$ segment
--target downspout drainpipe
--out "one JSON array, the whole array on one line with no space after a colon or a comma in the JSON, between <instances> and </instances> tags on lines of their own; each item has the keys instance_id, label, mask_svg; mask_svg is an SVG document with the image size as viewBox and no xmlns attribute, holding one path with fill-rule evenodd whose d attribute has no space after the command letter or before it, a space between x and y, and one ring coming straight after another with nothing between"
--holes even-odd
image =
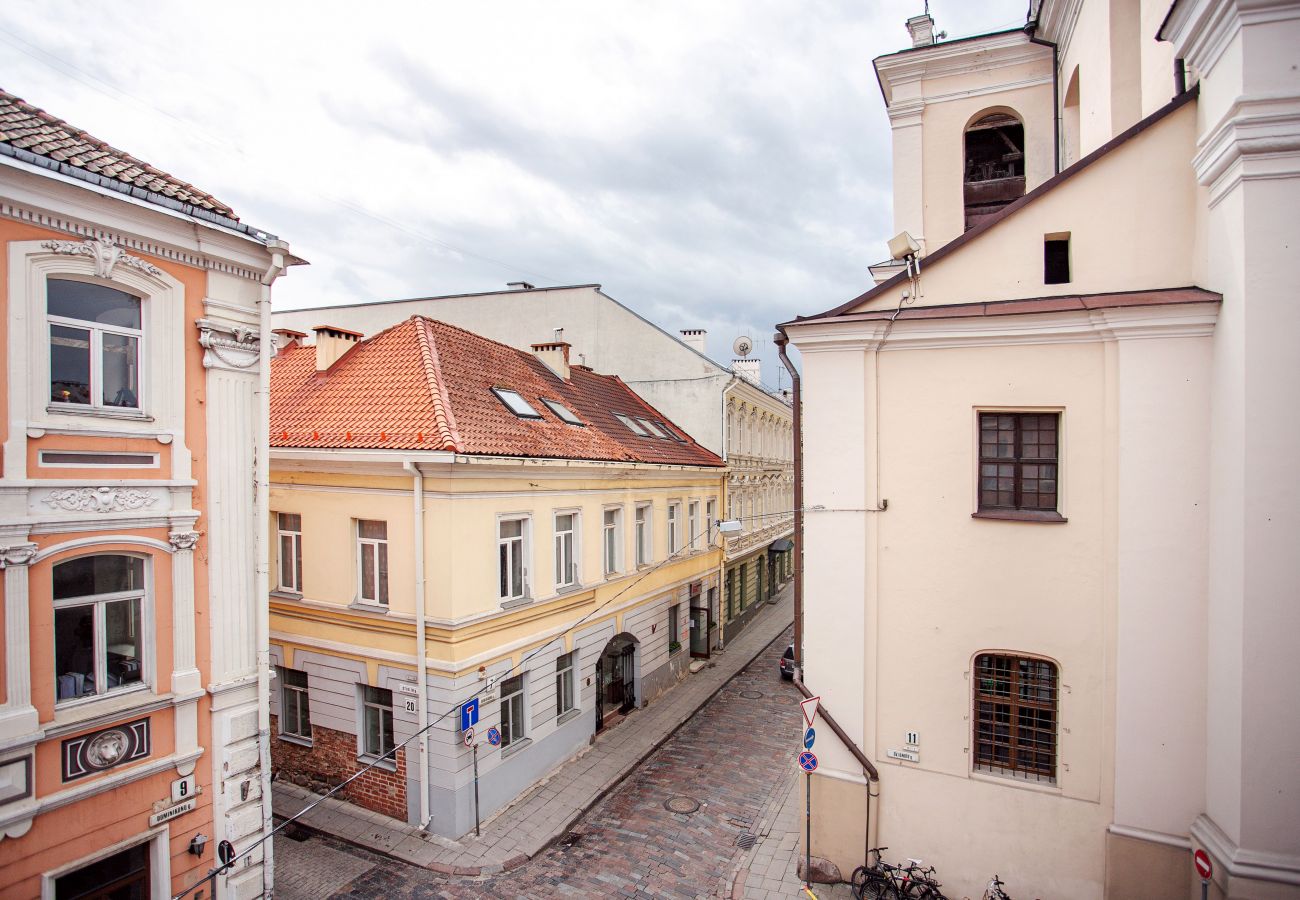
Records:
<instances>
[{"instance_id":1,"label":"downspout drainpipe","mask_svg":"<svg viewBox=\"0 0 1300 900\"><path fill-rule=\"evenodd\" d=\"M256 601L255 634L257 653L258 736L262 817L262 835L270 835L272 826L269 692L270 688L269 616L269 450L270 372L272 340L271 300L273 283L285 269L289 251L287 242L276 240L266 244L273 260L262 277L258 304L259 322L259 347L255 437L254 546L255 573L254 596ZM262 869L263 894L271 895L274 863L272 841L262 843Z\"/></svg>"},{"instance_id":2,"label":"downspout drainpipe","mask_svg":"<svg viewBox=\"0 0 1300 900\"><path fill-rule=\"evenodd\" d=\"M727 464L727 474L723 480L723 489L718 498L718 508L714 511L722 519L727 519L730 501L728 486L730 469L730 448L727 427L727 402L729 390L737 383L738 376L733 373L722 391L720 413L722 458ZM718 585L717 589L718 607L718 650L725 649L725 598L726 538L719 532L718 537L720 545L721 555L718 567ZM710 522L707 527L712 530L714 523Z\"/></svg>"},{"instance_id":3,"label":"downspout drainpipe","mask_svg":"<svg viewBox=\"0 0 1300 900\"><path fill-rule=\"evenodd\" d=\"M1025 32L1030 42L1036 44L1051 48L1052 52L1053 115L1054 131L1054 174L1061 172L1061 114L1059 90L1059 49L1056 43L1044 40L1035 36L1038 25L1036 20L1026 24Z\"/></svg>"},{"instance_id":4,"label":"downspout drainpipe","mask_svg":"<svg viewBox=\"0 0 1300 900\"><path fill-rule=\"evenodd\" d=\"M419 805L420 827L426 829L432 818L429 800L429 757L426 628L426 589L425 566L423 477L416 463L406 461L403 468L413 477L413 509L416 624L417 690L419 741Z\"/></svg>"},{"instance_id":5,"label":"downspout drainpipe","mask_svg":"<svg viewBox=\"0 0 1300 900\"><path fill-rule=\"evenodd\" d=\"M796 668L802 675L803 641L803 550L804 546L803 477L801 389L800 376L788 357L786 349L788 337L783 330L779 330L773 339L782 362L792 379L793 426L794 440L793 454L794 471L794 659Z\"/></svg>"}]
</instances>

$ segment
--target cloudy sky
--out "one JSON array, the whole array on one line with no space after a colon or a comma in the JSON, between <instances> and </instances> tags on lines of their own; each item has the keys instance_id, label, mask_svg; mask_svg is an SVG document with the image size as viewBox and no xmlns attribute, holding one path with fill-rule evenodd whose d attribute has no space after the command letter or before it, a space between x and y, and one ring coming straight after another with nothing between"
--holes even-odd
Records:
<instances>
[{"instance_id":1,"label":"cloudy sky","mask_svg":"<svg viewBox=\"0 0 1300 900\"><path fill-rule=\"evenodd\" d=\"M511 280L538 284L601 283L607 293L668 329L707 327L710 355L726 360L733 337L749 333L760 347L766 382L777 382L769 339L773 323L833 306L862 291L891 231L889 129L870 59L908 45L904 19L921 11L923 0L492 0L411 3L235 2L188 4L145 2L110 9L102 3L7 0L0 12L0 86L219 197L249 223L283 236L310 263L275 285L278 309L498 289ZM1023 24L1026 0L932 0L937 26L955 37Z\"/></svg>"}]
</instances>

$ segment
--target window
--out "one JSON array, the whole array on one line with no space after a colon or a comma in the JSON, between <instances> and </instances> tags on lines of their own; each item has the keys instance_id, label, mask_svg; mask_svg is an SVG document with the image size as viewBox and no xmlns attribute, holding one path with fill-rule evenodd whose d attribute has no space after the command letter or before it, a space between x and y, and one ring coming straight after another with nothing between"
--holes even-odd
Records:
<instances>
[{"instance_id":1,"label":"window","mask_svg":"<svg viewBox=\"0 0 1300 900\"><path fill-rule=\"evenodd\" d=\"M279 724L281 734L311 740L312 736L310 717L308 691L308 674L304 671L281 667L277 667L278 673L281 683L281 712Z\"/></svg>"},{"instance_id":2,"label":"window","mask_svg":"<svg viewBox=\"0 0 1300 900\"><path fill-rule=\"evenodd\" d=\"M358 566L360 586L359 597L362 602L387 606L389 601L388 584L388 547L386 535L386 521L357 520Z\"/></svg>"},{"instance_id":3,"label":"window","mask_svg":"<svg viewBox=\"0 0 1300 900\"><path fill-rule=\"evenodd\" d=\"M668 552L670 556L678 552L681 548L682 539L681 530L681 503L669 503L667 511L667 524Z\"/></svg>"},{"instance_id":4,"label":"window","mask_svg":"<svg viewBox=\"0 0 1300 900\"><path fill-rule=\"evenodd\" d=\"M1048 661L1023 656L980 654L975 661L974 698L974 767L1040 781L1055 781L1057 718L1057 667Z\"/></svg>"},{"instance_id":5,"label":"window","mask_svg":"<svg viewBox=\"0 0 1300 900\"><path fill-rule=\"evenodd\" d=\"M555 560L555 583L557 588L572 586L578 583L578 570L576 543L577 539L579 517L577 513L556 513L554 518Z\"/></svg>"},{"instance_id":6,"label":"window","mask_svg":"<svg viewBox=\"0 0 1300 900\"><path fill-rule=\"evenodd\" d=\"M707 545L712 546L714 540L716 524L716 502L713 498L706 502L706 527Z\"/></svg>"},{"instance_id":7,"label":"window","mask_svg":"<svg viewBox=\"0 0 1300 900\"><path fill-rule=\"evenodd\" d=\"M1003 514L1008 513L1046 520L1064 521L1057 513L1058 438L1059 413L1002 413L980 413L980 462L979 513Z\"/></svg>"},{"instance_id":8,"label":"window","mask_svg":"<svg viewBox=\"0 0 1300 900\"><path fill-rule=\"evenodd\" d=\"M542 402L559 418L563 421L569 424L583 426L585 423L563 404L558 401L542 398Z\"/></svg>"},{"instance_id":9,"label":"window","mask_svg":"<svg viewBox=\"0 0 1300 900\"><path fill-rule=\"evenodd\" d=\"M699 516L700 508L700 503L697 501L691 501L688 506L687 535L687 541L692 552L699 547L701 543L701 536Z\"/></svg>"},{"instance_id":10,"label":"window","mask_svg":"<svg viewBox=\"0 0 1300 900\"><path fill-rule=\"evenodd\" d=\"M653 537L651 529L651 508L649 504L642 504L635 507L634 530L636 553L636 566L648 565L653 557Z\"/></svg>"},{"instance_id":11,"label":"window","mask_svg":"<svg viewBox=\"0 0 1300 900\"><path fill-rule=\"evenodd\" d=\"M574 709L575 701L575 651L558 657L556 667L556 699L557 717L569 712Z\"/></svg>"},{"instance_id":12,"label":"window","mask_svg":"<svg viewBox=\"0 0 1300 900\"><path fill-rule=\"evenodd\" d=\"M498 520L498 546L499 596L501 600L517 600L526 596L528 587L528 571L526 556L527 519L522 517Z\"/></svg>"},{"instance_id":13,"label":"window","mask_svg":"<svg viewBox=\"0 0 1300 900\"><path fill-rule=\"evenodd\" d=\"M621 509L605 509L603 516L603 551L604 573L608 575L614 574L620 571L621 565L622 536L621 531Z\"/></svg>"},{"instance_id":14,"label":"window","mask_svg":"<svg viewBox=\"0 0 1300 900\"><path fill-rule=\"evenodd\" d=\"M140 370L142 331L141 299L126 292L98 284L63 279L51 278L47 282L47 317L49 328L50 369L50 403L140 410Z\"/></svg>"},{"instance_id":15,"label":"window","mask_svg":"<svg viewBox=\"0 0 1300 900\"><path fill-rule=\"evenodd\" d=\"M726 571L726 621L730 621L734 618L735 612L736 588L736 570L733 568Z\"/></svg>"},{"instance_id":16,"label":"window","mask_svg":"<svg viewBox=\"0 0 1300 900\"><path fill-rule=\"evenodd\" d=\"M52 895L57 900L99 900L103 898L142 898L155 895L151 890L151 869L150 854L152 841L146 841L54 879L54 889Z\"/></svg>"},{"instance_id":17,"label":"window","mask_svg":"<svg viewBox=\"0 0 1300 900\"><path fill-rule=\"evenodd\" d=\"M500 728L502 749L524 738L526 733L523 683L525 677L521 674L502 682L500 707L501 723Z\"/></svg>"},{"instance_id":18,"label":"window","mask_svg":"<svg viewBox=\"0 0 1300 900\"><path fill-rule=\"evenodd\" d=\"M668 613L668 627L669 649L669 653L678 652L681 648L679 626L679 606L675 603L669 606Z\"/></svg>"},{"instance_id":19,"label":"window","mask_svg":"<svg viewBox=\"0 0 1300 900\"><path fill-rule=\"evenodd\" d=\"M302 559L301 536L301 514L278 513L277 522L279 538L279 590L295 593L302 593Z\"/></svg>"},{"instance_id":20,"label":"window","mask_svg":"<svg viewBox=\"0 0 1300 900\"><path fill-rule=\"evenodd\" d=\"M121 555L94 555L70 560L53 566L53 588L56 703L142 686L144 677L146 590L145 565L143 558Z\"/></svg>"},{"instance_id":21,"label":"window","mask_svg":"<svg viewBox=\"0 0 1300 900\"><path fill-rule=\"evenodd\" d=\"M632 418L622 414L615 413L615 417L631 431L636 434L642 436L650 436L648 431L635 422Z\"/></svg>"},{"instance_id":22,"label":"window","mask_svg":"<svg viewBox=\"0 0 1300 900\"><path fill-rule=\"evenodd\" d=\"M513 413L520 418L541 419L541 415L516 391L503 388L492 388L493 394Z\"/></svg>"},{"instance_id":23,"label":"window","mask_svg":"<svg viewBox=\"0 0 1300 900\"><path fill-rule=\"evenodd\" d=\"M638 416L635 421L651 436L669 440L669 435L664 431L659 428L656 424L647 419Z\"/></svg>"},{"instance_id":24,"label":"window","mask_svg":"<svg viewBox=\"0 0 1300 900\"><path fill-rule=\"evenodd\" d=\"M363 712L362 749L362 756L382 757L394 749L392 702L392 694L390 690L362 685Z\"/></svg>"},{"instance_id":25,"label":"window","mask_svg":"<svg viewBox=\"0 0 1300 900\"><path fill-rule=\"evenodd\" d=\"M964 185L965 227L967 231L1023 195L1026 188L1024 160L1024 127L1019 118L1009 112L989 112L968 126L964 135L965 157Z\"/></svg>"},{"instance_id":26,"label":"window","mask_svg":"<svg viewBox=\"0 0 1300 900\"><path fill-rule=\"evenodd\" d=\"M1062 284L1071 282L1069 243L1069 235L1049 235L1044 238L1044 284Z\"/></svg>"},{"instance_id":27,"label":"window","mask_svg":"<svg viewBox=\"0 0 1300 900\"><path fill-rule=\"evenodd\" d=\"M657 420L653 423L670 439L680 443L685 443L685 439L672 428L662 421Z\"/></svg>"}]
</instances>

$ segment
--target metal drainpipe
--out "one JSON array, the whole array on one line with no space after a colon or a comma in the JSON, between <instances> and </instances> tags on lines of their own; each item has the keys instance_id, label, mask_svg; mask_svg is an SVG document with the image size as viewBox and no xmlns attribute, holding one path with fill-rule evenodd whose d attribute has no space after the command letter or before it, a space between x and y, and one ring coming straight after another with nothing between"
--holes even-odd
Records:
<instances>
[{"instance_id":1,"label":"metal drainpipe","mask_svg":"<svg viewBox=\"0 0 1300 900\"><path fill-rule=\"evenodd\" d=\"M412 475L414 504L413 517L415 553L417 690L419 741L419 776L420 791L419 804L420 828L427 828L432 818L429 801L429 754L427 681L426 588L424 546L424 528L423 477L417 464L407 460L404 464L405 470Z\"/></svg>"},{"instance_id":2,"label":"metal drainpipe","mask_svg":"<svg viewBox=\"0 0 1300 900\"><path fill-rule=\"evenodd\" d=\"M271 336L271 286L287 266L289 250L287 242L276 240L266 244L273 260L262 277L258 304L260 333L259 342L257 402L257 421L255 431L254 553L255 569L254 594L256 601L255 629L257 672L259 759L263 835L269 835L272 827L269 703L270 676L269 629L269 438ZM263 847L263 892L270 896L274 866L272 842L266 840Z\"/></svg>"},{"instance_id":3,"label":"metal drainpipe","mask_svg":"<svg viewBox=\"0 0 1300 900\"><path fill-rule=\"evenodd\" d=\"M794 439L794 637L794 655L795 665L802 675L803 607L803 525L804 521L803 504L803 464L802 441L801 388L800 376L787 355L786 348L788 337L783 330L779 330L773 339L778 349L779 357L792 378L793 425Z\"/></svg>"},{"instance_id":4,"label":"metal drainpipe","mask_svg":"<svg viewBox=\"0 0 1300 900\"><path fill-rule=\"evenodd\" d=\"M1037 20L1027 24L1024 30L1030 42L1036 44L1051 48L1052 52L1053 115L1054 131L1054 174L1061 172L1061 116L1059 90L1059 49L1056 43L1044 40L1035 36L1038 25Z\"/></svg>"},{"instance_id":5,"label":"metal drainpipe","mask_svg":"<svg viewBox=\"0 0 1300 900\"><path fill-rule=\"evenodd\" d=\"M714 513L722 519L727 519L726 511L729 507L730 498L728 489L730 466L730 449L727 430L727 401L728 393L738 380L734 372L722 391L721 414L721 436L722 458L727 464L727 473L722 480L722 489L719 493L718 506ZM718 539L720 543L721 555L718 567L718 584L717 588L718 606L718 650L725 650L725 619L724 615L725 601L726 538L719 532ZM714 526L710 522L709 529Z\"/></svg>"}]
</instances>

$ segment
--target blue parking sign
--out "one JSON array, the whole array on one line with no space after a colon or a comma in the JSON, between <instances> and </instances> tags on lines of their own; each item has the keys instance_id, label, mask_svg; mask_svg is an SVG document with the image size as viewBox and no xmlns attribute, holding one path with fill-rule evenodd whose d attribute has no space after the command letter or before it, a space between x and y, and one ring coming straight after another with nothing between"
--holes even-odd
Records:
<instances>
[{"instance_id":1,"label":"blue parking sign","mask_svg":"<svg viewBox=\"0 0 1300 900\"><path fill-rule=\"evenodd\" d=\"M479 698L475 697L462 705L461 710L460 730L464 731L474 726L479 721Z\"/></svg>"}]
</instances>

